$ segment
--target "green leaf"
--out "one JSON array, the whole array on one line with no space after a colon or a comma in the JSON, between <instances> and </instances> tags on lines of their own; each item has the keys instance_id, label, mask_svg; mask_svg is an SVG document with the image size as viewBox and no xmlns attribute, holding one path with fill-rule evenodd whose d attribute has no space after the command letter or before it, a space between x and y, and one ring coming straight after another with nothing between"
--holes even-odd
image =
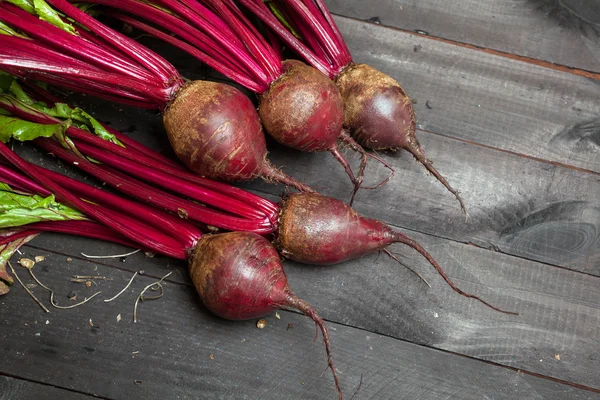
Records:
<instances>
[{"instance_id":1,"label":"green leaf","mask_svg":"<svg viewBox=\"0 0 600 400\"><path fill-rule=\"evenodd\" d=\"M57 134L62 136L70 124L70 121L65 121L59 124L39 124L23 120L13 116L0 116L0 141L7 143L12 138L21 141L26 141L35 139L41 137L51 137Z\"/></svg>"},{"instance_id":2,"label":"green leaf","mask_svg":"<svg viewBox=\"0 0 600 400\"><path fill-rule=\"evenodd\" d=\"M22 9L31 14L35 14L34 6L32 0L6 0L7 2L12 4Z\"/></svg>"},{"instance_id":3,"label":"green leaf","mask_svg":"<svg viewBox=\"0 0 600 400\"><path fill-rule=\"evenodd\" d=\"M67 32L72 34L76 34L75 28L70 24L64 22L61 18L59 14L49 5L43 0L33 0L33 4L35 9L35 13L39 16L39 18Z\"/></svg>"},{"instance_id":4,"label":"green leaf","mask_svg":"<svg viewBox=\"0 0 600 400\"><path fill-rule=\"evenodd\" d=\"M56 201L53 194L47 197L35 195L17 193L9 188L9 190L0 190L0 228L12 228L36 222L51 221L87 220L86 216L78 211Z\"/></svg>"},{"instance_id":5,"label":"green leaf","mask_svg":"<svg viewBox=\"0 0 600 400\"><path fill-rule=\"evenodd\" d=\"M16 78L12 75L9 74L2 71L0 71L0 92L3 93L8 93L12 84L15 80Z\"/></svg>"},{"instance_id":6,"label":"green leaf","mask_svg":"<svg viewBox=\"0 0 600 400\"><path fill-rule=\"evenodd\" d=\"M21 38L28 38L27 36L15 30L8 25L2 22L0 22L0 35L4 34L4 35L20 37Z\"/></svg>"},{"instance_id":7,"label":"green leaf","mask_svg":"<svg viewBox=\"0 0 600 400\"><path fill-rule=\"evenodd\" d=\"M16 80L15 81L14 79L9 88L10 93L11 93L20 101L26 104L30 105L34 103L33 101L21 87Z\"/></svg>"},{"instance_id":8,"label":"green leaf","mask_svg":"<svg viewBox=\"0 0 600 400\"><path fill-rule=\"evenodd\" d=\"M92 132L104 140L114 143L123 147L125 146L116 138L116 136L105 129L100 122L99 122L85 111L79 108L74 108L74 109L63 103L57 103L52 107L47 107L41 104L33 104L32 107L46 114L57 118L70 119L80 123L74 125Z\"/></svg>"},{"instance_id":9,"label":"green leaf","mask_svg":"<svg viewBox=\"0 0 600 400\"><path fill-rule=\"evenodd\" d=\"M43 0L7 0L8 2L13 4L29 13L37 16L41 19L71 34L76 34L75 28L70 24L63 21L59 13Z\"/></svg>"}]
</instances>

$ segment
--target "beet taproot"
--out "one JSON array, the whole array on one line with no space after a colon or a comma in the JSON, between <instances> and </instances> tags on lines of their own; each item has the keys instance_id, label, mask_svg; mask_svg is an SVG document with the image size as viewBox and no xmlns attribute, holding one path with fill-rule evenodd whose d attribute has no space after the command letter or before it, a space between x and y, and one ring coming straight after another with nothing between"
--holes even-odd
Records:
<instances>
[{"instance_id":1,"label":"beet taproot","mask_svg":"<svg viewBox=\"0 0 600 400\"><path fill-rule=\"evenodd\" d=\"M394 243L402 243L412 248L421 254L437 271L452 289L461 295L478 300L494 310L509 314L516 314L504 311L473 295L462 291L450 280L435 259L420 245L403 233L395 231L384 222L362 216L342 201L313 193L298 193L287 196L280 205L278 228L274 244L283 257L302 263L317 265L331 265L357 258L376 251L385 251L388 246Z\"/></svg>"},{"instance_id":2,"label":"beet taproot","mask_svg":"<svg viewBox=\"0 0 600 400\"><path fill-rule=\"evenodd\" d=\"M246 320L260 317L280 308L297 309L313 320L321 331L325 345L328 361L340 399L342 399L342 394L332 357L328 330L323 320L309 304L295 296L291 291L278 253L268 240L257 234L246 232L232 232L220 234L202 236L190 257L189 270L193 282L205 306L216 315L229 320Z\"/></svg>"},{"instance_id":3,"label":"beet taproot","mask_svg":"<svg viewBox=\"0 0 600 400\"><path fill-rule=\"evenodd\" d=\"M396 80L380 71L366 64L351 63L334 79L344 101L344 127L348 129L355 140L362 146L375 150L390 150L394 151L402 149L410 152L415 158L421 164L456 197L460 204L462 211L467 214L464 202L458 191L452 187L433 165L432 161L426 157L416 137L416 119L411 100L404 90Z\"/></svg>"}]
</instances>

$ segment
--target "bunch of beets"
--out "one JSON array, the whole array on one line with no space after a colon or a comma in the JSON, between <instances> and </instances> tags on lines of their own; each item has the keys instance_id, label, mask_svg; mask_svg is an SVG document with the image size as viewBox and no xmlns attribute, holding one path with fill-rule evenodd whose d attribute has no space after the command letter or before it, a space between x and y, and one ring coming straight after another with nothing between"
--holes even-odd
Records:
<instances>
[{"instance_id":1,"label":"bunch of beets","mask_svg":"<svg viewBox=\"0 0 600 400\"><path fill-rule=\"evenodd\" d=\"M316 265L332 265L385 249L392 243L404 243L422 254L456 292L504 312L455 286L424 247L382 222L361 216L343 201L320 195L308 185L282 172L268 160L264 131L282 145L305 152L329 151L341 164L352 182L352 197L361 186L367 157L387 165L373 150L407 150L456 197L466 215L462 199L426 158L415 136L416 122L410 98L394 79L365 64L354 63L341 34L322 0L78 0L0 1L0 139L27 141L106 184L111 189L100 189L26 161L0 142L0 208L6 216L0 239L1 249L11 251L40 232L51 231L86 236L120 243L189 262L189 272L204 305L216 315L233 320L255 319L279 308L297 309L312 319L321 330L339 399L342 393L332 358L328 329L314 309L290 291L280 258ZM53 88L61 88L126 105L160 111L177 162L100 123L80 108L70 106L56 96ZM207 81L188 81L164 58L104 23L139 30L185 52L257 95L258 106L246 95L230 84ZM226 183L259 178L288 185L298 191L274 202ZM35 217L10 219L15 198L42 208ZM338 147L343 144L359 154L362 163L356 175ZM0 269L0 283L12 283L12 277ZM283 59L288 52L298 59Z\"/></svg>"}]
</instances>

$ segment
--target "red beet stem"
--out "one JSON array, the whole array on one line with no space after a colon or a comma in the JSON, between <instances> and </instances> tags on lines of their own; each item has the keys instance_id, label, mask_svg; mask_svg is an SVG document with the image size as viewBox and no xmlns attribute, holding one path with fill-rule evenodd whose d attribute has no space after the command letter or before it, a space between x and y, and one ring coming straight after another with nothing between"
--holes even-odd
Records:
<instances>
[{"instance_id":1,"label":"red beet stem","mask_svg":"<svg viewBox=\"0 0 600 400\"><path fill-rule=\"evenodd\" d=\"M265 217L260 220L250 220L242 218L237 218L221 212L216 211L162 191L156 188L139 181L126 174L120 173L104 166L97 165L79 157L46 139L42 140L38 139L36 144L71 164L104 181L116 189L129 195L160 208L167 209L173 212L182 214L183 218L190 218L206 224L229 230L236 230L251 231L259 233L270 233L272 229L271 221ZM77 143L77 148L81 148L84 153L97 160L103 162L107 161L97 149L88 148L82 143ZM134 163L126 163L129 169L125 168L129 174L136 174L132 171L135 167ZM176 177L168 177L174 182ZM189 188L197 189L190 184Z\"/></svg>"},{"instance_id":2,"label":"red beet stem","mask_svg":"<svg viewBox=\"0 0 600 400\"><path fill-rule=\"evenodd\" d=\"M163 7L169 8L200 31L215 38L218 44L220 49L231 52L237 56L252 73L258 77L263 77L256 81L268 86L269 82L268 72L262 69L259 62L253 58L243 40L239 39L240 32L235 31L233 27L219 15L216 14L216 10L213 6L212 11L202 5L200 0L184 0L180 1L168 0L158 0Z\"/></svg>"},{"instance_id":3,"label":"red beet stem","mask_svg":"<svg viewBox=\"0 0 600 400\"><path fill-rule=\"evenodd\" d=\"M159 77L166 83L173 82L173 79L180 79L178 73L174 67L164 59L140 44L129 38L105 26L78 8L72 5L67 0L46 0L49 4L66 15L78 23L91 31L122 52Z\"/></svg>"},{"instance_id":4,"label":"red beet stem","mask_svg":"<svg viewBox=\"0 0 600 400\"><path fill-rule=\"evenodd\" d=\"M103 225L93 221L51 221L49 222L40 222L26 225L26 228L33 232L40 231L62 233L107 241L124 245L129 247L136 248L140 246L136 243L119 234L113 230Z\"/></svg>"},{"instance_id":5,"label":"red beet stem","mask_svg":"<svg viewBox=\"0 0 600 400\"><path fill-rule=\"evenodd\" d=\"M70 178L50 170L35 166L39 174L44 174L65 189L71 191L76 195L82 198L93 202L103 207L109 208L134 217L141 221L152 221L153 226L160 226L161 230L167 233L181 242L184 248L188 249L193 248L202 234L198 228L190 223L168 213L121 197Z\"/></svg>"},{"instance_id":6,"label":"red beet stem","mask_svg":"<svg viewBox=\"0 0 600 400\"><path fill-rule=\"evenodd\" d=\"M437 170L433 165L432 161L431 161L426 157L419 144L415 141L410 141L410 144L406 148L415 158L418 162L422 164L427 170L455 196L459 203L462 211L468 219L469 215L467 211L463 200L458 191L453 188L447 181Z\"/></svg>"},{"instance_id":7,"label":"red beet stem","mask_svg":"<svg viewBox=\"0 0 600 400\"><path fill-rule=\"evenodd\" d=\"M193 184L183 179L154 170L136 162L130 161L124 158L116 157L108 151L100 149L78 140L73 140L77 148L90 157L124 172L131 176L144 180L154 185L160 186L173 192L186 196L210 206L248 219L264 219L266 215L245 203L210 190Z\"/></svg>"},{"instance_id":8,"label":"red beet stem","mask_svg":"<svg viewBox=\"0 0 600 400\"><path fill-rule=\"evenodd\" d=\"M345 57L346 61L340 64L346 65L352 61L351 54L339 29L335 23L328 9L322 0L314 0L323 16L327 22L336 39L336 43L341 54Z\"/></svg>"},{"instance_id":9,"label":"red beet stem","mask_svg":"<svg viewBox=\"0 0 600 400\"><path fill-rule=\"evenodd\" d=\"M324 51L326 56L337 70L343 68L346 64L340 65L340 59L342 59L342 54L339 50L339 46L335 37L318 11L314 13L315 9L313 6L313 12L300 0L290 0L285 3L289 8L294 10L298 20L297 26L302 26L313 32L311 38L317 39L319 45Z\"/></svg>"},{"instance_id":10,"label":"red beet stem","mask_svg":"<svg viewBox=\"0 0 600 400\"><path fill-rule=\"evenodd\" d=\"M217 201L238 205L236 212L239 215L252 218L268 216L273 216L277 213L278 209L276 204L268 200L239 188L226 184L203 178L186 170L183 166L171 160L109 127L104 126L108 131L116 136L118 140L127 147L122 147L74 126L67 128L67 135L75 139L81 140L100 149L104 149L119 158L130 160L149 168L149 173L161 172L200 186L197 190L204 190ZM0 107L13 114L32 122L50 124L55 124L61 121L33 108L21 103L17 104L6 97L0 104ZM219 197L219 193L225 196L225 198ZM236 204L232 199L238 200ZM203 196L198 200L203 201ZM44 90L38 87L39 91Z\"/></svg>"},{"instance_id":11,"label":"red beet stem","mask_svg":"<svg viewBox=\"0 0 600 400\"><path fill-rule=\"evenodd\" d=\"M265 86L257 83L251 78L238 69L234 63L226 64L210 57L206 54L197 48L203 42L196 43L199 32L189 38L180 32L180 36L184 37L189 41L195 45L193 46L183 41L149 25L117 12L105 12L105 13L150 35L166 42L186 52L211 67L229 77L234 81L255 92L265 90ZM185 23L179 20L178 25L169 25L167 28L176 34Z\"/></svg>"},{"instance_id":12,"label":"red beet stem","mask_svg":"<svg viewBox=\"0 0 600 400\"><path fill-rule=\"evenodd\" d=\"M291 48L307 60L307 62L331 78L335 78L335 74L331 69L330 65L325 61L316 56L315 53L291 33L288 30L271 12L262 0L240 0L240 2L274 32Z\"/></svg>"},{"instance_id":13,"label":"red beet stem","mask_svg":"<svg viewBox=\"0 0 600 400\"><path fill-rule=\"evenodd\" d=\"M313 320L320 330L323 336L323 340L326 350L329 368L331 369L337 391L339 395L339 399L342 400L343 397L338 377L333 361L330 341L328 329L323 320L309 304L303 300L290 293L287 302L286 306L297 309Z\"/></svg>"},{"instance_id":14,"label":"red beet stem","mask_svg":"<svg viewBox=\"0 0 600 400\"><path fill-rule=\"evenodd\" d=\"M39 234L39 231L17 227L19 228L10 229L10 231L5 229L0 234L0 246L4 246L12 242L25 238L27 238L18 244L17 243L17 247L21 246L25 243L32 239ZM4 280L7 281L7 275L0 274L0 280ZM34 236L29 239L30 236ZM3 250L1 247L0 251Z\"/></svg>"},{"instance_id":15,"label":"red beet stem","mask_svg":"<svg viewBox=\"0 0 600 400\"><path fill-rule=\"evenodd\" d=\"M0 142L0 155L29 177L56 195L58 200L75 208L133 240L147 247L153 251L176 258L187 259L187 253L182 244L171 237L164 234L157 229L120 213L85 201L59 185L39 170L36 166L25 161L15 154L4 144Z\"/></svg>"},{"instance_id":16,"label":"red beet stem","mask_svg":"<svg viewBox=\"0 0 600 400\"><path fill-rule=\"evenodd\" d=\"M65 189L71 191L76 195L103 207L107 207L123 213L137 217L141 220L152 221L160 226L162 230L168 232L183 243L185 248L193 248L201 236L200 230L187 222L169 214L120 197L52 171L32 164L31 167L37 174L41 174L52 180ZM23 189L27 192L43 196L47 196L52 193L40 186L30 178L22 175L6 166L0 164L0 180L11 185L11 182L17 188Z\"/></svg>"},{"instance_id":17,"label":"red beet stem","mask_svg":"<svg viewBox=\"0 0 600 400\"><path fill-rule=\"evenodd\" d=\"M419 244L407 236L399 232L392 232L394 242L402 243L412 248L421 254L436 270L453 290L463 296L477 300L490 308L499 312L512 315L518 315L518 313L514 312L505 311L492 305L491 304L472 294L465 292L456 286L448 277L441 267L429 253Z\"/></svg>"},{"instance_id":18,"label":"red beet stem","mask_svg":"<svg viewBox=\"0 0 600 400\"><path fill-rule=\"evenodd\" d=\"M30 193L34 193L46 197L52 193L39 185L29 178L22 175L11 169L7 166L0 164L0 173L1 181L7 184L13 188L21 190Z\"/></svg>"},{"instance_id":19,"label":"red beet stem","mask_svg":"<svg viewBox=\"0 0 600 400\"><path fill-rule=\"evenodd\" d=\"M59 49L66 54L70 54L76 57L100 68L105 69L112 70L117 73L122 73L141 80L153 80L153 75L141 68L125 59L118 58L115 53L110 52L88 41L81 40L77 40L78 46L73 48L73 43L74 39L73 35L51 24L44 21L40 21L38 17L31 14L15 6L2 2L0 7L11 12L2 12L2 19L11 26L18 29L33 38L51 47Z\"/></svg>"}]
</instances>

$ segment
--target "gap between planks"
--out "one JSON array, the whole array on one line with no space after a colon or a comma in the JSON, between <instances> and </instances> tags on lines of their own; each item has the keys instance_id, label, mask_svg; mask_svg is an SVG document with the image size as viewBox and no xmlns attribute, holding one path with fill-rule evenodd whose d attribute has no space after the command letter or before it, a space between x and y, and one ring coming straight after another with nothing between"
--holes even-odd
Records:
<instances>
[{"instance_id":1,"label":"gap between planks","mask_svg":"<svg viewBox=\"0 0 600 400\"><path fill-rule=\"evenodd\" d=\"M0 371L0 376L2 376L19 380L32 383L46 387L54 388L59 390L63 390L69 392L86 396L92 397L96 399L107 400L114 400L114 399L101 396L91 393L84 392L67 387L59 386L45 382L24 377L17 375L13 373L8 373Z\"/></svg>"},{"instance_id":2,"label":"gap between planks","mask_svg":"<svg viewBox=\"0 0 600 400\"><path fill-rule=\"evenodd\" d=\"M372 25L400 32L414 36L444 43L501 57L558 71L565 72L591 79L600 81L600 73L554 63L547 61L503 51L453 40L400 28L393 26L376 23L354 17L331 13L337 17L357 21L361 23Z\"/></svg>"},{"instance_id":3,"label":"gap between planks","mask_svg":"<svg viewBox=\"0 0 600 400\"><path fill-rule=\"evenodd\" d=\"M418 127L417 132L419 131L442 137L464 143L500 152L536 161L541 162L568 169L600 176L600 172L590 170L574 166L567 164L549 160L525 154L480 143L473 141L435 132Z\"/></svg>"}]
</instances>

